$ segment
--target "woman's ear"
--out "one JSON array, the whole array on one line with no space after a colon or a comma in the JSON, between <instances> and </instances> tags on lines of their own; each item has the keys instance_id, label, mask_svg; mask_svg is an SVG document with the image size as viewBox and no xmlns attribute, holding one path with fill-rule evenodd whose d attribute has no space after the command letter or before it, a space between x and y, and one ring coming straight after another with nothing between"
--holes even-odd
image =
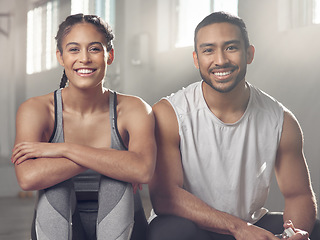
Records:
<instances>
[{"instance_id":1,"label":"woman's ear","mask_svg":"<svg viewBox=\"0 0 320 240\"><path fill-rule=\"evenodd\" d=\"M114 59L114 49L111 49L108 53L108 57L107 64L110 65L111 65Z\"/></svg>"},{"instance_id":2,"label":"woman's ear","mask_svg":"<svg viewBox=\"0 0 320 240\"><path fill-rule=\"evenodd\" d=\"M56 56L58 61L60 65L64 67L64 63L63 59L62 54L58 49L56 52Z\"/></svg>"}]
</instances>

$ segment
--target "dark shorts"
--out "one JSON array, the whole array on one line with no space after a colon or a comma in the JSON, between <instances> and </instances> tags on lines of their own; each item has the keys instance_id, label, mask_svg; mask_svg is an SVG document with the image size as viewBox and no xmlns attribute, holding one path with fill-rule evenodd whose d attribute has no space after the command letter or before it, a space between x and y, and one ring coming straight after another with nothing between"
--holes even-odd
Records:
<instances>
[{"instance_id":1,"label":"dark shorts","mask_svg":"<svg viewBox=\"0 0 320 240\"><path fill-rule=\"evenodd\" d=\"M202 240L235 240L234 236L220 234L207 231L201 229L195 224L191 221L186 219L175 216L167 215L159 216L152 220L149 226L147 236L147 240L195 240L193 239ZM259 220L255 225L265 229L275 234L283 233L283 213L267 213L264 217ZM320 221L317 220L313 231L310 237L311 240L320 240Z\"/></svg>"}]
</instances>

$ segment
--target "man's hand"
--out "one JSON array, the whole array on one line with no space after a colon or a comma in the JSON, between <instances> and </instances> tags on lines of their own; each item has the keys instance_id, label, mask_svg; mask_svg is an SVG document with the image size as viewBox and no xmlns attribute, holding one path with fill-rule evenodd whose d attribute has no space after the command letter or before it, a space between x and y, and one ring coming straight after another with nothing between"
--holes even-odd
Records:
<instances>
[{"instance_id":1,"label":"man's hand","mask_svg":"<svg viewBox=\"0 0 320 240\"><path fill-rule=\"evenodd\" d=\"M309 240L309 233L305 231L295 228L292 222L289 220L290 221L286 221L283 226L284 226L285 229L290 228L292 228L295 233L293 237L288 238L288 240Z\"/></svg>"},{"instance_id":2,"label":"man's hand","mask_svg":"<svg viewBox=\"0 0 320 240\"><path fill-rule=\"evenodd\" d=\"M236 230L234 234L234 237L238 240L279 240L275 235L270 232L266 230L251 224L247 223L246 226L241 227L241 228Z\"/></svg>"}]
</instances>

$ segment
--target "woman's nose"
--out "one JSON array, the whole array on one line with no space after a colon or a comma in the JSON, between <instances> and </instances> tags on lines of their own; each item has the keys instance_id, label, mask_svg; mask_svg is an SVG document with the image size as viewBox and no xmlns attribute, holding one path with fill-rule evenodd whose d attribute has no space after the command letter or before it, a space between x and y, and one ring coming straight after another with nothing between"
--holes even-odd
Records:
<instances>
[{"instance_id":1,"label":"woman's nose","mask_svg":"<svg viewBox=\"0 0 320 240\"><path fill-rule=\"evenodd\" d=\"M80 62L83 63L90 63L91 61L90 54L86 51L82 51L80 54Z\"/></svg>"}]
</instances>

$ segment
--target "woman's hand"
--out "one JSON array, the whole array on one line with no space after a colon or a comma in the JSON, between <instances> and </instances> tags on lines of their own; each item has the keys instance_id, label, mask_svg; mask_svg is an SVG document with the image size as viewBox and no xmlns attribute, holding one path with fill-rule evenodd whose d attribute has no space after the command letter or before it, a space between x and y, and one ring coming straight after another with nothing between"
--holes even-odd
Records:
<instances>
[{"instance_id":1,"label":"woman's hand","mask_svg":"<svg viewBox=\"0 0 320 240\"><path fill-rule=\"evenodd\" d=\"M63 154L63 144L59 143L55 143L33 142L21 142L14 147L12 151L12 155L11 160L13 164L17 164L18 165L27 160L32 160L38 158L53 158L64 157Z\"/></svg>"},{"instance_id":2,"label":"woman's hand","mask_svg":"<svg viewBox=\"0 0 320 240\"><path fill-rule=\"evenodd\" d=\"M141 191L142 189L142 184L134 183L132 183L133 191L133 192L135 195L138 189Z\"/></svg>"}]
</instances>

